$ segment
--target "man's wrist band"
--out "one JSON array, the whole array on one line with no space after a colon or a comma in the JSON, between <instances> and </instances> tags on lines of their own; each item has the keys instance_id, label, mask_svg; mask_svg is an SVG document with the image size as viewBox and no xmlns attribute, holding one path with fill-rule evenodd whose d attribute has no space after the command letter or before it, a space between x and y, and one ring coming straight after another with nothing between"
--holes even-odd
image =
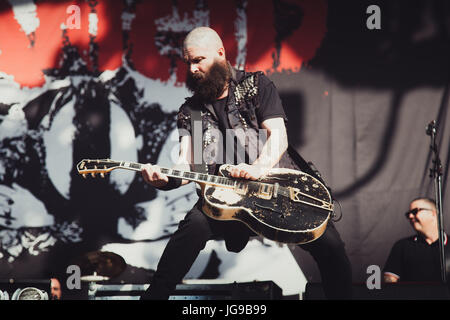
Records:
<instances>
[{"instance_id":1,"label":"man's wrist band","mask_svg":"<svg viewBox=\"0 0 450 320\"><path fill-rule=\"evenodd\" d=\"M181 179L171 177L167 178L169 179L167 184L161 187L156 187L157 189L166 191L169 190L175 189L181 186L182 181L181 180Z\"/></svg>"}]
</instances>

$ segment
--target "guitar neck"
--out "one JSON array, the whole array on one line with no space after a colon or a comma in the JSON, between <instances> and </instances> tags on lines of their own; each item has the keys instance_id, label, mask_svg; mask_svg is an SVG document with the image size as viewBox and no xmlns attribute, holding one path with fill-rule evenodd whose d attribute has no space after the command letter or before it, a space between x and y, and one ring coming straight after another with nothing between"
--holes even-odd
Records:
<instances>
[{"instance_id":1,"label":"guitar neck","mask_svg":"<svg viewBox=\"0 0 450 320\"><path fill-rule=\"evenodd\" d=\"M189 171L180 170L176 169L171 169L163 167L160 167L161 172L169 177L178 178L201 183L202 182L210 184L219 185L228 187L235 186L236 180L220 176ZM141 171L144 166L144 164L122 161L117 167L119 168L136 171Z\"/></svg>"},{"instance_id":2,"label":"guitar neck","mask_svg":"<svg viewBox=\"0 0 450 320\"><path fill-rule=\"evenodd\" d=\"M258 193L260 197L268 199L273 196L282 195L287 197L293 201L301 202L333 212L333 205L322 200L312 195L303 192L299 189L295 187L280 186L279 183L270 183L258 181L250 181L243 179L238 179L183 170L160 167L160 172L169 177L183 179L194 182L231 188L238 190L242 193L248 192L249 188ZM78 173L85 178L89 175L95 177L97 173L104 178L106 173L116 169L123 169L135 171L142 171L145 165L140 163L121 161L114 161L110 159L86 159L80 161L77 165ZM308 203L304 201L304 197L312 199L318 203ZM312 188L318 188L321 183L318 181L312 185Z\"/></svg>"}]
</instances>

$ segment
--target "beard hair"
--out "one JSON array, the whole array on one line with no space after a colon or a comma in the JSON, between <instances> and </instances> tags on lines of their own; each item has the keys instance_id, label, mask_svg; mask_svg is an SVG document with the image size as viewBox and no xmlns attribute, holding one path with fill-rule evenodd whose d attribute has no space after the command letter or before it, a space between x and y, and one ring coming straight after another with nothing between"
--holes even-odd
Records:
<instances>
[{"instance_id":1,"label":"beard hair","mask_svg":"<svg viewBox=\"0 0 450 320\"><path fill-rule=\"evenodd\" d=\"M210 68L204 75L200 74L192 74L189 70L186 77L186 87L193 93L195 97L206 103L211 103L215 101L223 92L227 83L231 77L231 73L228 66L226 62L215 61Z\"/></svg>"}]
</instances>

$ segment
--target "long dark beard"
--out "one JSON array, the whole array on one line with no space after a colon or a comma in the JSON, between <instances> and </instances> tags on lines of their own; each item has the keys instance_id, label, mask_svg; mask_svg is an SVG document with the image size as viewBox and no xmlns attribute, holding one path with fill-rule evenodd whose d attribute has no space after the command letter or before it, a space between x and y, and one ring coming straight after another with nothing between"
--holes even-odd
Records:
<instances>
[{"instance_id":1,"label":"long dark beard","mask_svg":"<svg viewBox=\"0 0 450 320\"><path fill-rule=\"evenodd\" d=\"M230 71L227 62L221 62L215 61L210 69L206 72L204 76L198 75L193 74L188 71L186 78L186 86L192 93L193 91L195 97L206 103L212 103L223 93L224 89L228 82L231 76L231 72Z\"/></svg>"}]
</instances>

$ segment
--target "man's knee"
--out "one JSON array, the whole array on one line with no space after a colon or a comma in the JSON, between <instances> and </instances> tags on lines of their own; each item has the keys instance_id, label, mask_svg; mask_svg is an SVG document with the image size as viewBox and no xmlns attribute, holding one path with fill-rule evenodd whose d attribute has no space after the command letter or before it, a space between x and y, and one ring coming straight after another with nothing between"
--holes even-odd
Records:
<instances>
[{"instance_id":1,"label":"man's knee","mask_svg":"<svg viewBox=\"0 0 450 320\"><path fill-rule=\"evenodd\" d=\"M188 213L184 219L180 222L179 227L179 231L183 233L183 237L187 237L202 242L206 242L211 236L211 229L206 217L202 212L196 210Z\"/></svg>"}]
</instances>

